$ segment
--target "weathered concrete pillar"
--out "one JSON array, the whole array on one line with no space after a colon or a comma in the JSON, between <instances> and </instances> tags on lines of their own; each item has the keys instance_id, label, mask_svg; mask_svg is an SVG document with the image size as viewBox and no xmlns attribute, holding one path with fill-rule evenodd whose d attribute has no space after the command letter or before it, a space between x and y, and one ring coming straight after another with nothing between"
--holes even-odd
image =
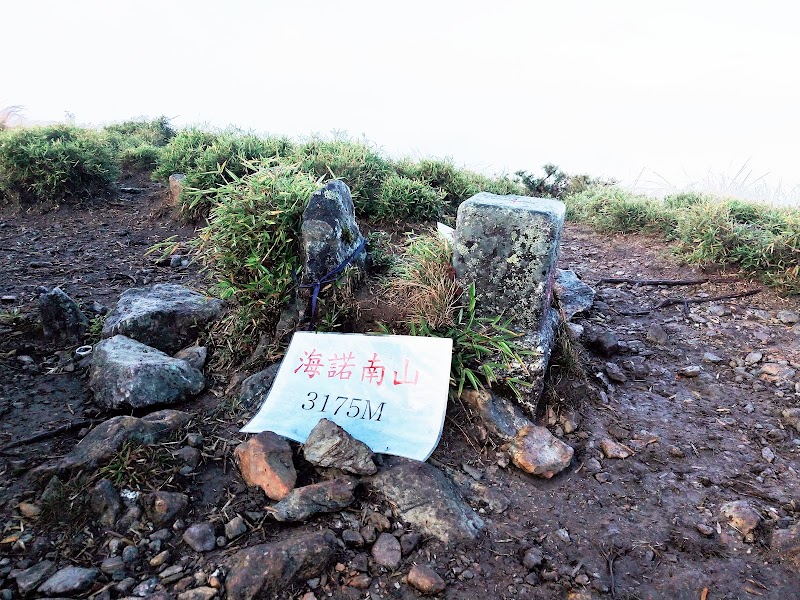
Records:
<instances>
[{"instance_id":1,"label":"weathered concrete pillar","mask_svg":"<svg viewBox=\"0 0 800 600\"><path fill-rule=\"evenodd\" d=\"M501 196L483 192L472 197L459 206L456 224L453 262L457 278L465 288L474 282L476 291L476 305L479 316L492 317L499 315L511 320L512 327L524 335L522 342L534 354L526 361L533 387L519 403L533 417L542 389L544 375L552 348L557 316L551 305L551 301L560 237L564 222L565 205L557 200L517 196Z\"/></svg>"}]
</instances>

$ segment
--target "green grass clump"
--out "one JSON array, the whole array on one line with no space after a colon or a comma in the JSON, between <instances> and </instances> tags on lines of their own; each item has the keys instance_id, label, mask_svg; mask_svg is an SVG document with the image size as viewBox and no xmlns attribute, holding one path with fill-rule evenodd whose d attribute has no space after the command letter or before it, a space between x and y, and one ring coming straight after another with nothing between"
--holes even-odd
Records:
<instances>
[{"instance_id":1,"label":"green grass clump","mask_svg":"<svg viewBox=\"0 0 800 600\"><path fill-rule=\"evenodd\" d=\"M97 131L66 125L54 125L41 127L10 129L0 132L0 194L6 202L18 202L22 204L56 204L67 199L78 199L105 193L111 189L119 174L116 153L106 137Z\"/></svg>"},{"instance_id":2,"label":"green grass clump","mask_svg":"<svg viewBox=\"0 0 800 600\"><path fill-rule=\"evenodd\" d=\"M395 172L392 163L378 152L376 148L366 142L356 141L342 136L332 140L313 138L297 146L287 158L288 163L297 164L299 169L322 181L333 179L342 179L350 188L357 216L368 218L376 218L378 210L374 203L379 198L384 180Z\"/></svg>"},{"instance_id":3,"label":"green grass clump","mask_svg":"<svg viewBox=\"0 0 800 600\"><path fill-rule=\"evenodd\" d=\"M680 250L689 262L728 264L737 266L770 284L782 287L790 292L800 293L800 213L797 209L772 207L768 205L732 199L728 200L708 200L690 207L679 213L672 237L680 242Z\"/></svg>"},{"instance_id":4,"label":"green grass clump","mask_svg":"<svg viewBox=\"0 0 800 600\"><path fill-rule=\"evenodd\" d=\"M183 214L190 218L208 214L216 200L217 188L252 171L249 166L255 159L270 159L273 165L292 151L293 145L286 137L265 137L233 131L209 133L194 128L179 132L164 149L153 175L155 180L166 180L172 173L182 173L186 176L183 182L184 191L180 200L180 207Z\"/></svg>"},{"instance_id":5,"label":"green grass clump","mask_svg":"<svg viewBox=\"0 0 800 600\"><path fill-rule=\"evenodd\" d=\"M384 180L378 198L373 202L374 217L379 220L420 220L425 221L439 218L445 210L445 192L431 186L425 182L398 175L390 175Z\"/></svg>"},{"instance_id":6,"label":"green grass clump","mask_svg":"<svg viewBox=\"0 0 800 600\"><path fill-rule=\"evenodd\" d=\"M722 199L707 195L690 192L667 196L664 201L635 194L610 186L597 186L565 198L568 219L589 224L602 231L627 233L646 232L663 234L668 240L678 241L677 251L690 263L701 264L713 263L734 265L772 285L780 287L791 293L800 292L800 211L794 208L774 207L766 204L735 199Z\"/></svg>"},{"instance_id":7,"label":"green grass clump","mask_svg":"<svg viewBox=\"0 0 800 600\"><path fill-rule=\"evenodd\" d=\"M513 371L525 371L523 356L528 354L517 341L520 335L510 330L500 318L481 318L476 315L476 298L474 285L463 292L455 280L451 263L452 251L448 243L435 233L412 236L382 285L390 302L400 309L399 316L404 321L384 326L385 331L398 329L416 336L449 338L453 340L453 350L451 364L451 394L459 396L466 385L478 389L502 382L514 395L520 395L520 388L526 385L524 378L508 375Z\"/></svg>"},{"instance_id":8,"label":"green grass clump","mask_svg":"<svg viewBox=\"0 0 800 600\"><path fill-rule=\"evenodd\" d=\"M674 223L675 214L658 200L634 194L616 187L604 186L595 186L584 191L564 198L567 219L590 224L602 231L607 232L633 233L638 232L666 232Z\"/></svg>"},{"instance_id":9,"label":"green grass clump","mask_svg":"<svg viewBox=\"0 0 800 600\"><path fill-rule=\"evenodd\" d=\"M299 264L299 238L302 214L308 200L319 184L314 178L293 168L260 166L250 163L253 171L242 177L232 176L231 181L217 187L216 202L210 212L208 225L201 230L195 248L204 261L215 272L219 296L232 301L235 308L218 324L219 340L226 339L227 354L221 360L238 359L252 351L259 335L274 329L280 309L287 299L290 288L294 283L293 275Z\"/></svg>"},{"instance_id":10,"label":"green grass clump","mask_svg":"<svg viewBox=\"0 0 800 600\"><path fill-rule=\"evenodd\" d=\"M162 147L167 145L171 139L175 137L176 133L167 117L162 116L154 119L141 118L108 125L104 127L104 131L113 136L133 141L128 146L135 146L146 144L157 147Z\"/></svg>"}]
</instances>

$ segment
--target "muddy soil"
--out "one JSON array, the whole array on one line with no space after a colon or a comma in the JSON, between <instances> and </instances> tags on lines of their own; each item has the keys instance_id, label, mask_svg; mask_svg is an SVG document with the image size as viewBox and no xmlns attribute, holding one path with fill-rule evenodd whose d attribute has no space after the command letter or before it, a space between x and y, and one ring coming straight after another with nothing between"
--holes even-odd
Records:
<instances>
[{"instance_id":1,"label":"muddy soil","mask_svg":"<svg viewBox=\"0 0 800 600\"><path fill-rule=\"evenodd\" d=\"M577 379L564 356L555 356L541 421L576 450L572 466L549 481L531 477L509 465L475 417L457 401L449 409L442 441L430 461L444 470L481 480L507 499L507 509L472 503L486 521L486 530L475 544L449 548L425 539L395 573L374 573L367 590L346 585L360 552L345 548L323 582L312 582L318 598L419 598L403 579L414 562L433 563L447 582L445 598L639 598L646 599L800 598L800 571L768 547L772 530L794 525L800 517L800 434L781 420L781 409L800 405L800 325L779 321L778 311L799 311L800 302L767 289L746 298L675 305L638 315L666 298L706 299L762 287L735 274L681 266L663 241L641 236L606 236L576 225L566 226L559 266L572 269L598 292L593 309L575 321L587 331L610 331L619 342L609 355L576 343L588 380ZM158 266L145 252L150 245L174 235L185 242L195 231L174 221L164 205L165 189L141 177L122 184L143 191L121 194L108 205L64 207L45 214L0 214L0 296L9 296L0 325L0 503L4 538L25 529L34 535L27 545L3 543L1 576L49 556L65 557L74 564L96 566L108 555L106 535L91 522L67 539L61 529L18 517L17 504L37 498L41 488L27 476L30 468L69 451L94 419L111 417L93 404L84 369L70 361L71 349L53 349L44 344L35 314L37 288L59 286L85 306L93 301L110 307L123 289L169 280L200 288L207 285L196 267ZM194 560L197 568L223 559L239 548L327 526L339 532L353 516L371 508L392 513L389 504L363 493L354 509L291 528L263 519L266 497L245 487L232 460L232 448L245 437L237 430L257 408L239 406L224 395L233 374L222 374L201 399L177 407L197 414L191 427L204 434L203 461L193 472L126 484L143 492L155 487L186 490L192 498L188 521L224 521L238 514L247 515L248 533L231 545ZM760 527L744 539L719 512L722 503L746 499L761 515ZM706 284L678 287L599 283L609 277L644 279L711 278ZM604 438L626 446L629 458L606 459L599 446ZM8 449L8 445L73 423L73 430ZM529 548L542 550L543 562L528 569L521 560ZM300 598L312 588L301 583L285 592L286 598ZM313 471L301 469L299 485L314 480ZM17 591L13 580L0 578L0 588ZM565 419L578 425L574 432L564 433ZM176 540L173 552L193 554ZM146 562L135 577L148 575Z\"/></svg>"}]
</instances>

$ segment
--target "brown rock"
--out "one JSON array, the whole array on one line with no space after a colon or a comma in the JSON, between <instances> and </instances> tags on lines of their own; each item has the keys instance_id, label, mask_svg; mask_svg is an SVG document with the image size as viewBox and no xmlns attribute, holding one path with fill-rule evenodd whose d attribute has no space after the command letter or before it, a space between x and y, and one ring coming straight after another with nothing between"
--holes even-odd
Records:
<instances>
[{"instance_id":1,"label":"brown rock","mask_svg":"<svg viewBox=\"0 0 800 600\"><path fill-rule=\"evenodd\" d=\"M727 518L730 524L743 535L751 533L759 524L761 520L760 514L745 500L739 500L723 504L720 509L723 516Z\"/></svg>"},{"instance_id":2,"label":"brown rock","mask_svg":"<svg viewBox=\"0 0 800 600\"><path fill-rule=\"evenodd\" d=\"M797 567L800 568L800 522L791 528L775 530L772 535L770 548L777 553L780 557L788 559L794 562Z\"/></svg>"},{"instance_id":3,"label":"brown rock","mask_svg":"<svg viewBox=\"0 0 800 600\"><path fill-rule=\"evenodd\" d=\"M157 491L146 495L143 499L143 503L145 515L157 527L168 526L178 518L186 509L188 505L188 496L184 494L171 492Z\"/></svg>"},{"instance_id":4,"label":"brown rock","mask_svg":"<svg viewBox=\"0 0 800 600\"><path fill-rule=\"evenodd\" d=\"M783 410L781 414L786 423L795 429L800 433L800 408L788 408Z\"/></svg>"},{"instance_id":5,"label":"brown rock","mask_svg":"<svg viewBox=\"0 0 800 600\"><path fill-rule=\"evenodd\" d=\"M377 564L393 571L398 568L402 559L401 547L399 542L396 537L389 533L381 533L372 548L372 556Z\"/></svg>"},{"instance_id":6,"label":"brown rock","mask_svg":"<svg viewBox=\"0 0 800 600\"><path fill-rule=\"evenodd\" d=\"M337 424L327 419L321 419L309 434L304 446L304 455L307 461L316 466L327 468L336 468L348 473L359 475L371 475L378 471L373 461L373 453L367 445L353 437Z\"/></svg>"},{"instance_id":7,"label":"brown rock","mask_svg":"<svg viewBox=\"0 0 800 600\"><path fill-rule=\"evenodd\" d=\"M603 453L607 458L616 459L623 459L628 458L632 454L625 446L614 441L609 438L603 438L600 443L601 449Z\"/></svg>"},{"instance_id":8,"label":"brown rock","mask_svg":"<svg viewBox=\"0 0 800 600\"><path fill-rule=\"evenodd\" d=\"M574 453L573 448L553 436L546 428L533 425L529 425L521 429L509 445L508 454L515 465L526 472L531 474L549 478L566 468L570 463Z\"/></svg>"},{"instance_id":9,"label":"brown rock","mask_svg":"<svg viewBox=\"0 0 800 600\"><path fill-rule=\"evenodd\" d=\"M266 598L279 597L290 585L320 576L332 561L337 548L336 537L331 531L327 530L288 538L280 542L257 545L238 552L229 559L229 572L225 586L228 600L250 600L256 597Z\"/></svg>"},{"instance_id":10,"label":"brown rock","mask_svg":"<svg viewBox=\"0 0 800 600\"><path fill-rule=\"evenodd\" d=\"M477 390L467 389L461 394L460 399L477 412L489 432L505 442L512 440L522 428L533 424L515 404L495 394L489 390Z\"/></svg>"},{"instance_id":11,"label":"brown rock","mask_svg":"<svg viewBox=\"0 0 800 600\"><path fill-rule=\"evenodd\" d=\"M355 499L353 492L357 482L351 478L343 477L299 488L293 490L281 501L273 507L273 516L279 521L302 521L318 513L325 513L338 511L352 504Z\"/></svg>"},{"instance_id":12,"label":"brown rock","mask_svg":"<svg viewBox=\"0 0 800 600\"><path fill-rule=\"evenodd\" d=\"M243 478L248 485L260 487L270 499L278 501L283 499L295 486L297 474L292 461L292 451L285 439L272 432L262 432L236 448L235 452Z\"/></svg>"},{"instance_id":13,"label":"brown rock","mask_svg":"<svg viewBox=\"0 0 800 600\"><path fill-rule=\"evenodd\" d=\"M408 583L421 592L427 595L434 595L442 592L446 587L444 580L432 569L428 567L420 565L415 565L410 571L408 575Z\"/></svg>"}]
</instances>

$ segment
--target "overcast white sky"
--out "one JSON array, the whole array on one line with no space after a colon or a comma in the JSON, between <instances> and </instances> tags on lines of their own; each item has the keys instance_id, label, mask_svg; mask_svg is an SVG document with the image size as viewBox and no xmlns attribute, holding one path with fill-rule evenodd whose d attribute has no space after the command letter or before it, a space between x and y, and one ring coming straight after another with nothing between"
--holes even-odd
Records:
<instances>
[{"instance_id":1,"label":"overcast white sky","mask_svg":"<svg viewBox=\"0 0 800 600\"><path fill-rule=\"evenodd\" d=\"M391 154L452 156L456 162L489 172L538 169L544 162L553 162L570 172L586 172L664 188L660 176L677 187L735 175L746 161L751 181L759 177L787 193L800 182L800 3L789 1L550 1L311 1L55 1L27 0L4 5L0 49L4 58L0 86L0 105L23 105L28 120L61 120L68 110L80 124L99 124L140 115L172 117L177 125L201 123L293 135L342 131L368 138Z\"/></svg>"}]
</instances>

